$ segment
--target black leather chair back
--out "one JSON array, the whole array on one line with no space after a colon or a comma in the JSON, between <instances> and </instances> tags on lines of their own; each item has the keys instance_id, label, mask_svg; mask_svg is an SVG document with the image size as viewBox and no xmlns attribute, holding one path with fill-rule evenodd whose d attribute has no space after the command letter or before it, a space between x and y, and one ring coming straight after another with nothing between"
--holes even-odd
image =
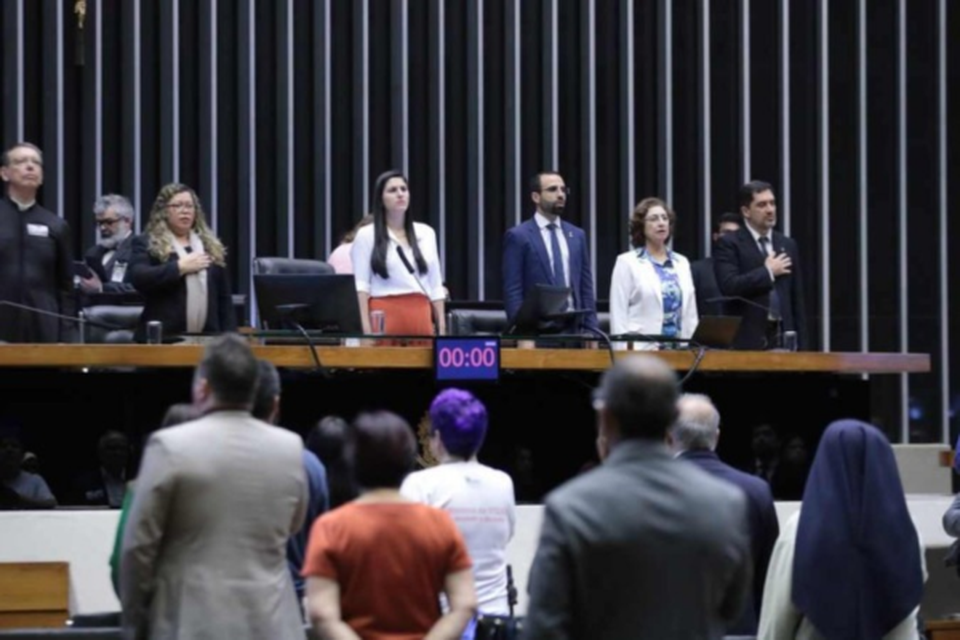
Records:
<instances>
[{"instance_id":1,"label":"black leather chair back","mask_svg":"<svg viewBox=\"0 0 960 640\"><path fill-rule=\"evenodd\" d=\"M253 261L253 274L287 274L291 275L302 274L309 274L326 275L335 273L334 267L324 261L278 257L255 257Z\"/></svg>"},{"instance_id":2,"label":"black leather chair back","mask_svg":"<svg viewBox=\"0 0 960 640\"><path fill-rule=\"evenodd\" d=\"M500 335L508 330L506 312L501 310L458 309L450 312L448 332L452 335Z\"/></svg>"},{"instance_id":3,"label":"black leather chair back","mask_svg":"<svg viewBox=\"0 0 960 640\"><path fill-rule=\"evenodd\" d=\"M134 343L134 332L144 307L138 306L104 305L96 305L83 308L84 317L91 322L84 325L85 329L84 339L86 343L99 344L105 343L114 344ZM95 326L101 324L105 326Z\"/></svg>"}]
</instances>

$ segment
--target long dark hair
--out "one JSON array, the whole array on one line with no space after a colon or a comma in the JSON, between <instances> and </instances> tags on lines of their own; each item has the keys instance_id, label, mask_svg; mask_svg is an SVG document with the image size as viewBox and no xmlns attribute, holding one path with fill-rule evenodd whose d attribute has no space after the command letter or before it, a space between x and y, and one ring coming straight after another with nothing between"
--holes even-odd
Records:
<instances>
[{"instance_id":1,"label":"long dark hair","mask_svg":"<svg viewBox=\"0 0 960 640\"><path fill-rule=\"evenodd\" d=\"M383 203L383 195L388 181L394 178L402 178L407 185L408 183L406 176L398 170L391 170L381 174L376 180L373 191L372 207L375 242L371 260L372 271L384 279L388 278L388 273L386 265L387 252L389 245L389 237L386 222L386 213ZM427 273L427 265L419 248L414 229L414 223L408 208L404 218L404 226L408 242L412 248L418 271L422 274Z\"/></svg>"}]
</instances>

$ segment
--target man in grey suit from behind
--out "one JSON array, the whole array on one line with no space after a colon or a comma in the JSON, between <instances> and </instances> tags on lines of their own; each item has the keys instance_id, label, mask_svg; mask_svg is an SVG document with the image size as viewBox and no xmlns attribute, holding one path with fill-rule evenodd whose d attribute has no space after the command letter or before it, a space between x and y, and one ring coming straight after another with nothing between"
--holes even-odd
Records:
<instances>
[{"instance_id":1,"label":"man in grey suit from behind","mask_svg":"<svg viewBox=\"0 0 960 640\"><path fill-rule=\"evenodd\" d=\"M604 465L558 488L547 498L540 540L529 579L530 599L523 637L528 640L669 638L673 640L722 638L727 623L737 618L749 593L751 570L745 499L741 492L686 462L674 458L665 444L666 432L676 418L677 382L675 374L657 357L640 355L620 360L603 377L593 399L598 416L597 447Z\"/></svg>"},{"instance_id":2,"label":"man in grey suit from behind","mask_svg":"<svg viewBox=\"0 0 960 640\"><path fill-rule=\"evenodd\" d=\"M304 630L286 560L286 542L303 524L307 501L307 488L301 456L302 444L298 435L257 420L250 415L259 376L259 365L246 342L236 334L218 337L207 349L194 375L193 396L203 418L154 433L148 441L123 539L120 580L124 638L135 639L303 640Z\"/></svg>"}]
</instances>

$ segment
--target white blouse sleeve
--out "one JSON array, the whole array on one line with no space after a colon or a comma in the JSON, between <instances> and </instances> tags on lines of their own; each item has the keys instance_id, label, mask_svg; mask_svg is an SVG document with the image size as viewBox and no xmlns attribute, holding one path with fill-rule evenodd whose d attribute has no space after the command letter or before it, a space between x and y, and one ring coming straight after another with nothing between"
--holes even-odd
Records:
<instances>
[{"instance_id":1,"label":"white blouse sleeve","mask_svg":"<svg viewBox=\"0 0 960 640\"><path fill-rule=\"evenodd\" d=\"M372 225L363 228L357 233L351 248L351 259L353 266L357 292L370 293L372 276L371 262L374 240Z\"/></svg>"},{"instance_id":2,"label":"white blouse sleeve","mask_svg":"<svg viewBox=\"0 0 960 640\"><path fill-rule=\"evenodd\" d=\"M631 293L634 285L632 272L627 261L622 254L617 259L612 275L609 304L610 310L610 335L617 335L628 333L629 305Z\"/></svg>"},{"instance_id":3,"label":"white blouse sleeve","mask_svg":"<svg viewBox=\"0 0 960 640\"><path fill-rule=\"evenodd\" d=\"M431 301L440 301L445 300L446 294L443 283L437 240L435 230L424 224L421 228L421 233L423 233L423 251L428 268L426 276L426 287L430 294Z\"/></svg>"}]
</instances>

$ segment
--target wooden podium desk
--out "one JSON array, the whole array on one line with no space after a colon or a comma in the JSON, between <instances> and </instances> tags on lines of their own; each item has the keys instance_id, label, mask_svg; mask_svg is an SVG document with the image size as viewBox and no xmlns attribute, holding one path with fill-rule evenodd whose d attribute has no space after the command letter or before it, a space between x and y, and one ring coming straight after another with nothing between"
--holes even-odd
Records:
<instances>
[{"instance_id":1,"label":"wooden podium desk","mask_svg":"<svg viewBox=\"0 0 960 640\"><path fill-rule=\"evenodd\" d=\"M925 373L930 371L930 359L928 354L885 353L759 352L708 350L697 369L702 372L759 373L880 374ZM166 367L194 367L199 361L204 347L197 345L66 345L0 345L0 367L134 367L143 368ZM323 366L328 369L428 369L432 367L432 347L352 347L318 346L317 352ZM510 370L577 371L602 371L610 365L609 353L602 349L526 349L504 348L501 354L501 367ZM268 359L280 368L314 368L311 351L305 345L290 346L254 346L257 357ZM686 370L694 363L695 353L688 351L638 352L618 351L616 358L633 357L641 353L657 355L678 370Z\"/></svg>"},{"instance_id":2,"label":"wooden podium desk","mask_svg":"<svg viewBox=\"0 0 960 640\"><path fill-rule=\"evenodd\" d=\"M29 449L38 455L54 491L69 487L69 478L82 471L83 456L92 456L98 435L111 428L127 432L138 447L158 424L169 405L190 400L192 370L202 357L202 345L0 345L0 418L21 425ZM792 353L707 351L694 374L684 384L684 390L709 394L721 413L724 426L718 453L733 465L750 465L752 428L760 423L770 423L784 434L801 434L812 449L826 425L838 418L872 419L871 391L880 375L929 372L928 355L887 353ZM590 393L611 361L608 350L503 348L499 383L457 384L474 392L489 409L490 425L481 456L486 463L510 471L533 466L530 495L537 496L576 474L595 454L596 420ZM385 409L397 412L415 427L420 422L441 385L434 380L431 347L316 347L325 373L317 373L310 350L304 346L257 346L255 354L273 362L282 372L281 424L304 435L322 416L337 415L350 419L362 410ZM684 376L695 361L693 352L653 352ZM615 352L617 358L637 357L638 351Z\"/></svg>"}]
</instances>

